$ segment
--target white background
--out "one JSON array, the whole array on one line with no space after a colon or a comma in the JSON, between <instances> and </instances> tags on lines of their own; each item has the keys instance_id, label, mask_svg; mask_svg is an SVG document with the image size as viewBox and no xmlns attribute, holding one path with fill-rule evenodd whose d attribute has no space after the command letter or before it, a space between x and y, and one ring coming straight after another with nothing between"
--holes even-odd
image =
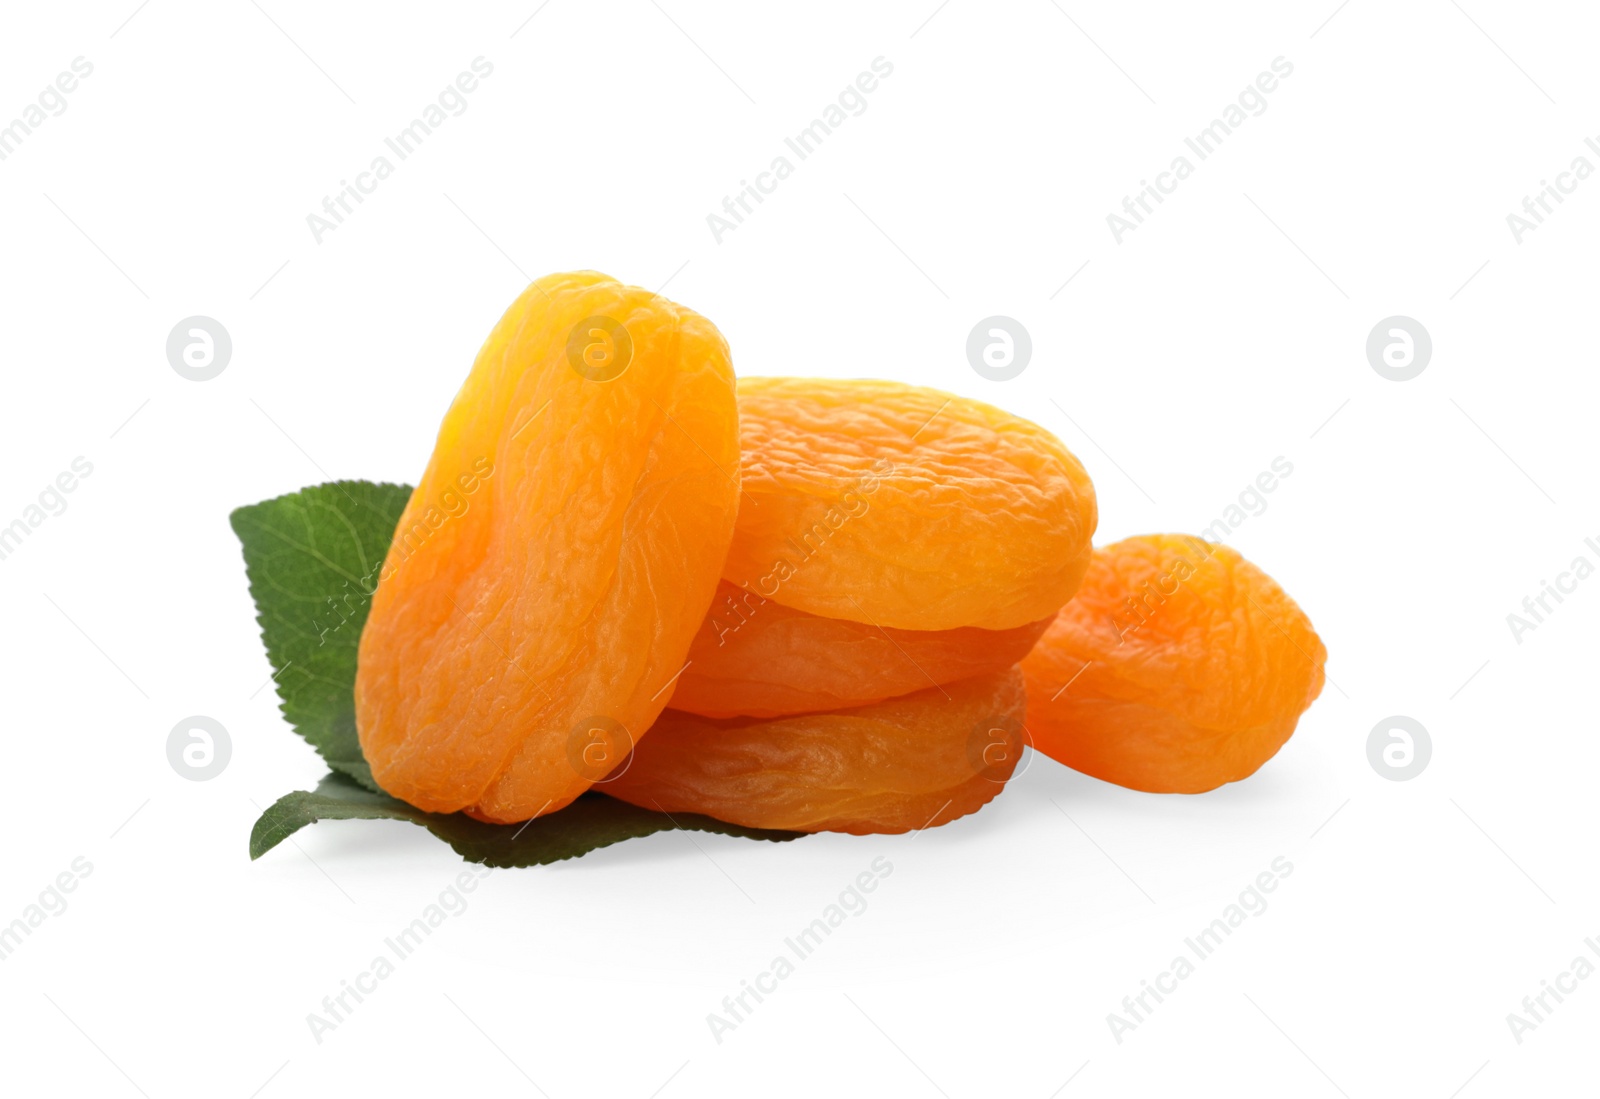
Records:
<instances>
[{"instance_id":1,"label":"white background","mask_svg":"<svg viewBox=\"0 0 1600 1099\"><path fill-rule=\"evenodd\" d=\"M32 1093L168 1096L390 1094L1077 1096L1489 1096L1592 1093L1600 980L1589 979L1519 1044L1506 1020L1600 935L1594 872L1596 580L1586 581L1518 644L1505 619L1600 536L1592 486L1595 266L1600 180L1588 180L1519 244L1505 218L1600 135L1594 15L1578 4L1084 4L1081 0L761 6L688 0L338 6L293 0L7 5L0 26L0 121L16 116L79 55L95 70L0 166L0 284L5 390L0 526L16 518L79 455L94 471L0 568L5 744L0 922L10 922L80 855L93 871L0 968L4 1078ZM320 1045L305 1022L464 868L424 831L393 822L323 823L251 864L245 839L260 808L324 770L278 716L228 511L330 477L413 480L481 339L531 276L585 266L667 293L719 323L741 372L889 377L972 395L1039 419L1083 458L1100 493L1101 537L1205 527L1278 455L1295 469L1231 540L1298 599L1329 646L1329 685L1286 748L1251 781L1199 797L1149 796L1101 784L1040 758L979 816L912 837L819 836L780 846L666 833L551 868L499 872ZM855 915L719 1045L705 1019L880 855L894 871ZM1281 55L1294 73L1140 228L1116 242L1105 218ZM705 219L880 55L894 73L740 228L717 242ZM479 55L494 74L334 232L315 242L307 217ZM1279 855L1294 872L1220 950L1119 1044L1106 1021ZM972 325L998 313L1031 331L1034 359L1013 382L980 379L963 352ZM163 351L177 320L214 316L232 333L234 358L215 381L183 381ZM1400 313L1432 332L1433 360L1413 382L1380 379L1363 351L1369 330ZM187 782L166 761L168 730L193 713L229 729L234 758L218 779ZM1368 732L1395 713L1427 727L1434 757L1419 778L1395 783L1368 764Z\"/></svg>"}]
</instances>

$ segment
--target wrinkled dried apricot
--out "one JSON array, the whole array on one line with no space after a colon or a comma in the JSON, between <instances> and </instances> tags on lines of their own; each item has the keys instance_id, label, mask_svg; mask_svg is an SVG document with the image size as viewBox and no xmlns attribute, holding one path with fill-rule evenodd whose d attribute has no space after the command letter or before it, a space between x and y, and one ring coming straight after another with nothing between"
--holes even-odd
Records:
<instances>
[{"instance_id":1,"label":"wrinkled dried apricot","mask_svg":"<svg viewBox=\"0 0 1600 1099\"><path fill-rule=\"evenodd\" d=\"M1230 548L1171 534L1134 537L1096 551L1082 585L1022 665L1027 680L1029 729L1036 749L1079 771L1124 786L1151 792L1201 792L1250 776L1283 745L1323 686L1326 649L1304 613L1272 579Z\"/></svg>"},{"instance_id":2,"label":"wrinkled dried apricot","mask_svg":"<svg viewBox=\"0 0 1600 1099\"><path fill-rule=\"evenodd\" d=\"M689 649L687 666L675 685L669 707L708 717L768 717L853 707L1011 667L1024 657L1049 625L1049 618L1004 631L970 627L934 631L883 629L865 623L806 614L723 581L715 594L709 614Z\"/></svg>"},{"instance_id":3,"label":"wrinkled dried apricot","mask_svg":"<svg viewBox=\"0 0 1600 1099\"><path fill-rule=\"evenodd\" d=\"M710 321L661 297L590 271L542 277L520 296L493 329L441 426L434 452L396 529L361 640L355 694L360 746L382 788L427 811L466 811L488 821L518 821L565 806L597 777L572 763L569 740L575 731L602 719L637 734L656 718L710 602L738 508L737 413L727 346Z\"/></svg>"},{"instance_id":4,"label":"wrinkled dried apricot","mask_svg":"<svg viewBox=\"0 0 1600 1099\"><path fill-rule=\"evenodd\" d=\"M941 824L978 810L1002 789L1021 755L1025 698L1021 672L1013 668L858 708L772 719L711 719L667 709L625 763L598 789L633 804L669 812L693 812L744 826L812 832L898 833Z\"/></svg>"},{"instance_id":5,"label":"wrinkled dried apricot","mask_svg":"<svg viewBox=\"0 0 1600 1099\"><path fill-rule=\"evenodd\" d=\"M894 382L785 378L743 378L738 381L744 494L723 578L780 603L815 615L898 629L943 630L968 626L1003 631L1049 617L1072 596L1087 566L1097 515L1093 488L1081 465L1059 440L1038 425L974 400Z\"/></svg>"}]
</instances>

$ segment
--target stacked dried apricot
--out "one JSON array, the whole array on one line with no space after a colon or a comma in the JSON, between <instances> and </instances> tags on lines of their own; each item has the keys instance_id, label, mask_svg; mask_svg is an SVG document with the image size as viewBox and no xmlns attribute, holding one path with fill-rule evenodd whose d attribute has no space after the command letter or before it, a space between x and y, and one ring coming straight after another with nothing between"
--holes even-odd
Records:
<instances>
[{"instance_id":1,"label":"stacked dried apricot","mask_svg":"<svg viewBox=\"0 0 1600 1099\"><path fill-rule=\"evenodd\" d=\"M641 806L699 813L748 827L862 833L905 832L941 824L978 810L998 793L1021 757L1024 690L1021 672L1011 668L856 708L767 719L712 719L669 709L634 750L632 760L601 788L608 794Z\"/></svg>"},{"instance_id":2,"label":"stacked dried apricot","mask_svg":"<svg viewBox=\"0 0 1600 1099\"><path fill-rule=\"evenodd\" d=\"M709 320L657 296L588 271L537 280L497 324L444 421L433 455L397 529L361 641L356 692L358 736L378 783L419 808L511 823L558 810L591 786L643 807L705 814L740 825L805 831L902 832L952 820L987 804L1013 774L1030 731L1035 747L1082 771L1139 789L1199 791L1250 774L1281 745L1322 685L1323 646L1283 591L1230 550L1168 535L1091 549L1098 517L1093 485L1077 459L1047 430L981 402L895 382L733 377L726 344ZM483 481L471 507L457 511L448 502L463 475Z\"/></svg>"}]
</instances>

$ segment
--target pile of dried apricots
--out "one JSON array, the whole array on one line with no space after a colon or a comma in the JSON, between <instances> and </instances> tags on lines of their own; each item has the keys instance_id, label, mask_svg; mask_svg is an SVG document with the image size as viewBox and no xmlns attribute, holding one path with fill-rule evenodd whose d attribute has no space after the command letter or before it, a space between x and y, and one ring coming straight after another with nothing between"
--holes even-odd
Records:
<instances>
[{"instance_id":1,"label":"pile of dried apricots","mask_svg":"<svg viewBox=\"0 0 1600 1099\"><path fill-rule=\"evenodd\" d=\"M1184 535L1147 535L1095 549L1096 493L1080 462L1046 429L980 402L894 382L734 376L726 343L712 322L684 307L592 271L536 280L497 323L443 422L432 457L397 528L404 532L437 497L490 463L472 507L412 548L395 539L360 642L355 698L360 747L383 789L421 809L514 823L559 810L590 787L645 808L697 813L753 828L861 833L912 831L965 816L995 798L1028 745L1086 774L1143 791L1200 792L1249 776L1279 749L1323 686L1325 650L1305 615L1274 581L1230 549Z\"/></svg>"}]
</instances>

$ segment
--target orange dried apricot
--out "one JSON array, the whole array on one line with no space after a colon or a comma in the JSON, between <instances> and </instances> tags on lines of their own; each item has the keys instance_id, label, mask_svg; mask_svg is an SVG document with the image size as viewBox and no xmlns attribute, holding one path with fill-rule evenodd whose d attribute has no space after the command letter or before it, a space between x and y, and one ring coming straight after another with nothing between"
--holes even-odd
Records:
<instances>
[{"instance_id":1,"label":"orange dried apricot","mask_svg":"<svg viewBox=\"0 0 1600 1099\"><path fill-rule=\"evenodd\" d=\"M1095 551L1082 586L1022 664L1028 690L1028 728L1035 748L1072 768L1119 785L1152 792L1201 792L1250 776L1284 744L1324 684L1325 647L1306 616L1277 583L1230 548L1188 536L1165 534L1134 537Z\"/></svg>"},{"instance_id":2,"label":"orange dried apricot","mask_svg":"<svg viewBox=\"0 0 1600 1099\"><path fill-rule=\"evenodd\" d=\"M539 278L510 307L489 336L442 424L432 456L397 526L360 643L355 695L360 746L382 788L419 808L511 823L561 808L599 777L572 762L569 738L599 721L638 735L654 721L708 607L727 548L738 504L737 412L727 345L712 322L683 307L593 271Z\"/></svg>"},{"instance_id":3,"label":"orange dried apricot","mask_svg":"<svg viewBox=\"0 0 1600 1099\"><path fill-rule=\"evenodd\" d=\"M668 709L620 768L597 789L640 807L702 814L743 826L812 832L897 833L942 824L978 810L1001 790L1020 759L1025 698L1021 672L1012 668L859 708L770 719L711 719Z\"/></svg>"},{"instance_id":4,"label":"orange dried apricot","mask_svg":"<svg viewBox=\"0 0 1600 1099\"><path fill-rule=\"evenodd\" d=\"M1093 487L1079 462L1055 437L1038 425L974 400L895 382L787 378L743 378L738 381L744 494L723 577L768 599L811 614L896 629L943 630L965 627L1006 630L1048 618L1072 596L1087 566L1097 517Z\"/></svg>"},{"instance_id":5,"label":"orange dried apricot","mask_svg":"<svg viewBox=\"0 0 1600 1099\"><path fill-rule=\"evenodd\" d=\"M708 717L767 717L852 707L1011 667L1024 657L1049 625L1049 618L1007 630L989 630L972 627L935 631L883 629L863 623L807 614L721 581L710 611L689 649L687 666L675 685L669 707Z\"/></svg>"}]
</instances>

